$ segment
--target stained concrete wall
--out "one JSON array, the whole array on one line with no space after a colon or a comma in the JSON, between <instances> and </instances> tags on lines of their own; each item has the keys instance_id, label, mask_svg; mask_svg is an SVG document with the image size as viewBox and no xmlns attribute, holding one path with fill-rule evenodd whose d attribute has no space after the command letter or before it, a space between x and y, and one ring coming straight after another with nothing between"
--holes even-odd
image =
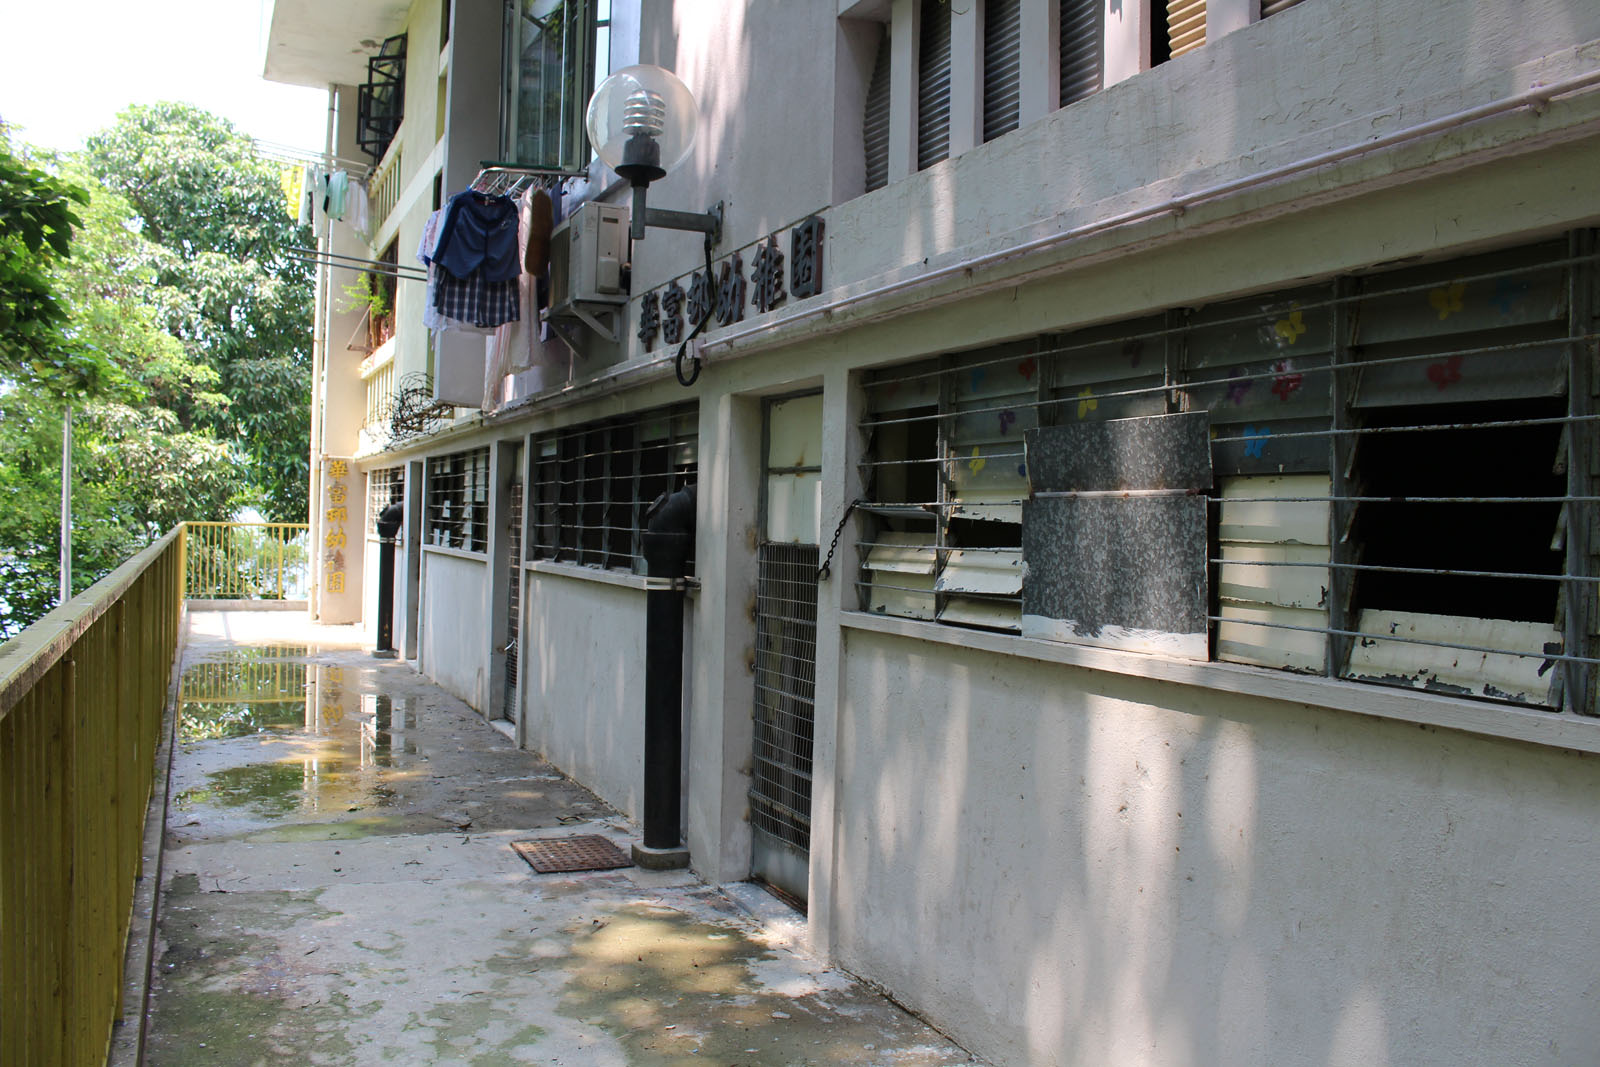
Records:
<instances>
[{"instance_id":1,"label":"stained concrete wall","mask_svg":"<svg viewBox=\"0 0 1600 1067\"><path fill-rule=\"evenodd\" d=\"M488 562L481 557L470 557L436 549L423 549L422 580L420 669L439 685L481 711L486 707L485 651L489 643L487 601Z\"/></svg>"},{"instance_id":2,"label":"stained concrete wall","mask_svg":"<svg viewBox=\"0 0 1600 1067\"><path fill-rule=\"evenodd\" d=\"M545 573L528 574L525 636L520 671L526 744L624 813L637 817L643 770L643 713L645 694L645 591L602 582Z\"/></svg>"},{"instance_id":3,"label":"stained concrete wall","mask_svg":"<svg viewBox=\"0 0 1600 1067\"><path fill-rule=\"evenodd\" d=\"M1590 962L1600 942L1600 881L1593 877L1600 767L1595 757L1024 660L866 632L850 632L840 715L834 949L842 964L877 980L998 1062L1042 1064L1590 1063L1600 1040Z\"/></svg>"}]
</instances>

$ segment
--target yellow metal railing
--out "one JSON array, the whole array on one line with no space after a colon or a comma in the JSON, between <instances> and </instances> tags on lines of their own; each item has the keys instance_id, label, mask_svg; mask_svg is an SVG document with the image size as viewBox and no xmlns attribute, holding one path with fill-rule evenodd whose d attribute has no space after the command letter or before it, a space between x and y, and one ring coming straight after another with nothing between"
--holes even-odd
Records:
<instances>
[{"instance_id":1,"label":"yellow metal railing","mask_svg":"<svg viewBox=\"0 0 1600 1067\"><path fill-rule=\"evenodd\" d=\"M282 523L191 522L186 524L188 532L185 595L187 599L245 599L304 600L309 594L311 559L308 524Z\"/></svg>"},{"instance_id":2,"label":"yellow metal railing","mask_svg":"<svg viewBox=\"0 0 1600 1067\"><path fill-rule=\"evenodd\" d=\"M181 525L92 587L46 615L0 647L0 1064L105 1064L113 1025L121 1009L123 963L161 721L179 637L185 533Z\"/></svg>"}]
</instances>

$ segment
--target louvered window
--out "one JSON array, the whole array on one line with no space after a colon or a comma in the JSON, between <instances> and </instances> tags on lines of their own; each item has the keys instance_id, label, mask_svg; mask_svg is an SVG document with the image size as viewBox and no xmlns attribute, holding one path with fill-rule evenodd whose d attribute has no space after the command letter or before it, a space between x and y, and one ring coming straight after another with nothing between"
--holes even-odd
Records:
<instances>
[{"instance_id":1,"label":"louvered window","mask_svg":"<svg viewBox=\"0 0 1600 1067\"><path fill-rule=\"evenodd\" d=\"M489 496L489 453L487 447L427 460L427 481L426 535L428 544L480 553L487 551Z\"/></svg>"},{"instance_id":2,"label":"louvered window","mask_svg":"<svg viewBox=\"0 0 1600 1067\"><path fill-rule=\"evenodd\" d=\"M865 189L869 192L887 185L890 126L891 40L888 25L884 25L866 97L863 124L863 137L865 164Z\"/></svg>"},{"instance_id":3,"label":"louvered window","mask_svg":"<svg viewBox=\"0 0 1600 1067\"><path fill-rule=\"evenodd\" d=\"M1103 86L1103 59L1104 49L1103 0L1061 0L1059 53L1060 65L1060 106L1065 106L1100 90Z\"/></svg>"},{"instance_id":4,"label":"louvered window","mask_svg":"<svg viewBox=\"0 0 1600 1067\"><path fill-rule=\"evenodd\" d=\"M988 0L984 8L983 101L983 140L987 142L1018 128L1020 121L1020 70L1021 0Z\"/></svg>"},{"instance_id":5,"label":"louvered window","mask_svg":"<svg viewBox=\"0 0 1600 1067\"><path fill-rule=\"evenodd\" d=\"M1261 17L1264 18L1296 6L1302 0L1261 0Z\"/></svg>"},{"instance_id":6,"label":"louvered window","mask_svg":"<svg viewBox=\"0 0 1600 1067\"><path fill-rule=\"evenodd\" d=\"M947 159L949 154L950 100L951 11L947 0L923 0L921 11L921 36L918 60L917 170L925 169Z\"/></svg>"},{"instance_id":7,"label":"louvered window","mask_svg":"<svg viewBox=\"0 0 1600 1067\"><path fill-rule=\"evenodd\" d=\"M1597 595L1595 393L1583 353L1600 320L1589 302L1600 273L1592 232L1445 262L1340 278L1058 336L882 369L866 375L867 497L860 583L863 610L1047 638L1247 664L1594 715L1600 648Z\"/></svg>"},{"instance_id":8,"label":"louvered window","mask_svg":"<svg viewBox=\"0 0 1600 1067\"><path fill-rule=\"evenodd\" d=\"M1166 5L1168 26L1168 38L1171 58L1176 58L1204 44L1206 40L1206 0L1168 0Z\"/></svg>"}]
</instances>

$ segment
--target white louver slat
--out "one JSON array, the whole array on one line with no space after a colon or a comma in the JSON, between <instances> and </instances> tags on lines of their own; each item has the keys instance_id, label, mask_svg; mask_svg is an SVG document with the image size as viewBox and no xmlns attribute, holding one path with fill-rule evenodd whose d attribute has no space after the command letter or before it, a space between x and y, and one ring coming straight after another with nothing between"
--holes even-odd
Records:
<instances>
[{"instance_id":1,"label":"white louver slat","mask_svg":"<svg viewBox=\"0 0 1600 1067\"><path fill-rule=\"evenodd\" d=\"M869 192L887 186L890 127L891 52L889 28L886 24L878 49L866 97L863 122L863 134L865 165L865 190Z\"/></svg>"},{"instance_id":2,"label":"white louver slat","mask_svg":"<svg viewBox=\"0 0 1600 1067\"><path fill-rule=\"evenodd\" d=\"M988 0L984 8L983 91L983 140L987 142L1018 128L1020 120L1021 76L1021 0Z\"/></svg>"},{"instance_id":3,"label":"white louver slat","mask_svg":"<svg viewBox=\"0 0 1600 1067\"><path fill-rule=\"evenodd\" d=\"M1170 57L1174 59L1204 44L1206 39L1206 0L1168 0L1167 4Z\"/></svg>"},{"instance_id":4,"label":"white louver slat","mask_svg":"<svg viewBox=\"0 0 1600 1067\"><path fill-rule=\"evenodd\" d=\"M1302 0L1261 0L1261 17L1265 18L1271 15L1276 14L1298 5Z\"/></svg>"},{"instance_id":5,"label":"white louver slat","mask_svg":"<svg viewBox=\"0 0 1600 1067\"><path fill-rule=\"evenodd\" d=\"M1065 106L1103 89L1104 45L1103 0L1061 0L1060 17L1060 87L1059 106Z\"/></svg>"},{"instance_id":6,"label":"white louver slat","mask_svg":"<svg viewBox=\"0 0 1600 1067\"><path fill-rule=\"evenodd\" d=\"M949 4L940 0L923 0L921 11L921 38L918 60L918 77L917 170L925 169L948 158L950 122L950 76L951 14Z\"/></svg>"}]
</instances>

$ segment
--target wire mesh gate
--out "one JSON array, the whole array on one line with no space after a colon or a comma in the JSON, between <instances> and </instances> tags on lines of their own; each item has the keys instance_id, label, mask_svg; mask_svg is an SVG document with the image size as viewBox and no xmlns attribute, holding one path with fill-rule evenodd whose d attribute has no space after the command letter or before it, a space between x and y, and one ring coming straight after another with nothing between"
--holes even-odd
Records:
<instances>
[{"instance_id":1,"label":"wire mesh gate","mask_svg":"<svg viewBox=\"0 0 1600 1067\"><path fill-rule=\"evenodd\" d=\"M814 726L818 545L766 542L759 549L756 624L754 766L751 805L759 874L800 898L806 894L807 855L809 848Z\"/></svg>"}]
</instances>

